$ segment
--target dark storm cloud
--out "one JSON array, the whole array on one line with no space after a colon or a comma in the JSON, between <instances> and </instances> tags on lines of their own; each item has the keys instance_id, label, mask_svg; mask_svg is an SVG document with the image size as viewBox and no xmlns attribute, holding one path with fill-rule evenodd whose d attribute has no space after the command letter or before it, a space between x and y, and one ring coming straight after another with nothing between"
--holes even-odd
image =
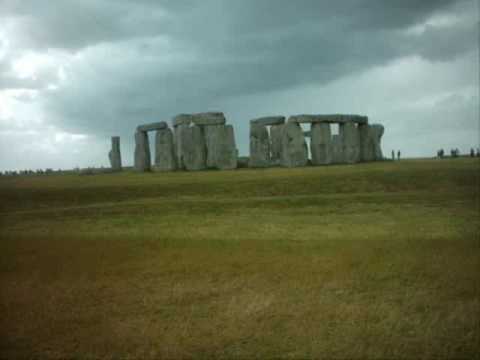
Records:
<instances>
[{"instance_id":1,"label":"dark storm cloud","mask_svg":"<svg viewBox=\"0 0 480 360\"><path fill-rule=\"evenodd\" d=\"M473 1L434 0L422 1L413 0L289 1L265 0L223 1L130 1L68 0L44 2L7 0L0 3L0 21L7 23L19 51L31 49L40 53L53 48L76 56L66 67L67 79L56 92L47 92L40 98L46 109L49 121L68 131L105 135L111 134L130 135L135 125L143 121L164 120L179 112L219 110L226 99L258 93L268 93L297 86L324 85L343 77L367 71L373 67L386 64L400 58L418 56L430 61L450 61L477 48L478 20L470 14ZM16 80L1 74L0 61L0 88L19 87L42 88L53 79L45 75L46 81ZM452 16L459 18L445 24L424 24L433 17ZM408 31L417 25L420 30Z\"/></svg>"}]
</instances>

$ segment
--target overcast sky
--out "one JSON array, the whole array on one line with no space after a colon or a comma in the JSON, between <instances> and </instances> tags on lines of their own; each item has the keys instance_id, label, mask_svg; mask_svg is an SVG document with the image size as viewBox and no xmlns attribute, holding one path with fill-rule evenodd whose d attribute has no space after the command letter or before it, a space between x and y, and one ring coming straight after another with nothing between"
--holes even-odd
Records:
<instances>
[{"instance_id":1,"label":"overcast sky","mask_svg":"<svg viewBox=\"0 0 480 360\"><path fill-rule=\"evenodd\" d=\"M237 144L241 154L247 155L249 119L266 115L290 115L302 113L356 113L368 116L371 123L384 124L383 150L386 155L393 149L401 149L404 156L433 156L438 148L458 147L463 153L479 145L479 8L478 0L344 0L338 1L304 0L169 0L165 1L89 0L0 0L0 170L33 168L66 168L107 165L111 135L120 135L124 165L133 164L133 136L136 125L147 122L169 120L177 113L223 111L229 123L234 125Z\"/></svg>"}]
</instances>

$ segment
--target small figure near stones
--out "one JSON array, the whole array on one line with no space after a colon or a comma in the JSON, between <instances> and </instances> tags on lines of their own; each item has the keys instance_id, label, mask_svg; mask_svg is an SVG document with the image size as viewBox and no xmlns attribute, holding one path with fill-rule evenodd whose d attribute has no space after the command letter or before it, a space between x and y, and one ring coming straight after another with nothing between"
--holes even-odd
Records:
<instances>
[{"instance_id":1,"label":"small figure near stones","mask_svg":"<svg viewBox=\"0 0 480 360\"><path fill-rule=\"evenodd\" d=\"M470 156L473 157L475 157L475 152L474 148L471 148L470 152Z\"/></svg>"},{"instance_id":2,"label":"small figure near stones","mask_svg":"<svg viewBox=\"0 0 480 360\"><path fill-rule=\"evenodd\" d=\"M397 160L400 160L401 154L400 150L398 150L397 153Z\"/></svg>"},{"instance_id":3,"label":"small figure near stones","mask_svg":"<svg viewBox=\"0 0 480 360\"><path fill-rule=\"evenodd\" d=\"M392 158L393 162L395 159L395 152L393 149L391 153Z\"/></svg>"}]
</instances>

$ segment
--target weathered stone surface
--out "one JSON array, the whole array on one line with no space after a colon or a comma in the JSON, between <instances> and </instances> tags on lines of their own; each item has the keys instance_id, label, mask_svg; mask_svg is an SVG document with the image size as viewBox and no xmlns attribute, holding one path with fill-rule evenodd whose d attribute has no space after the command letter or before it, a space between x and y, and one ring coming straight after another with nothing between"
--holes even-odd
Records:
<instances>
[{"instance_id":1,"label":"weathered stone surface","mask_svg":"<svg viewBox=\"0 0 480 360\"><path fill-rule=\"evenodd\" d=\"M340 136L342 141L344 162L348 163L356 163L360 161L360 135L359 131L357 127L354 123L350 122L351 123L340 124L339 129Z\"/></svg>"},{"instance_id":2,"label":"weathered stone surface","mask_svg":"<svg viewBox=\"0 0 480 360\"><path fill-rule=\"evenodd\" d=\"M194 126L185 127L181 132L180 136L181 140L181 150L183 163L186 170L201 170L206 169L206 147L203 129L199 126L194 125Z\"/></svg>"},{"instance_id":3,"label":"weathered stone surface","mask_svg":"<svg viewBox=\"0 0 480 360\"><path fill-rule=\"evenodd\" d=\"M282 150L283 146L282 144L283 138L283 134L282 136L284 125L272 125L270 128L270 161L272 165L279 165L281 161L282 155Z\"/></svg>"},{"instance_id":4,"label":"weathered stone surface","mask_svg":"<svg viewBox=\"0 0 480 360\"><path fill-rule=\"evenodd\" d=\"M165 128L167 129L157 130L155 140L155 161L154 170L159 171L172 171L176 169L176 160L174 148L173 133L170 128Z\"/></svg>"},{"instance_id":5,"label":"weathered stone surface","mask_svg":"<svg viewBox=\"0 0 480 360\"><path fill-rule=\"evenodd\" d=\"M163 122L160 122L145 124L137 126L137 132L144 132L156 130L164 129L168 127L168 125L166 122L162 121Z\"/></svg>"},{"instance_id":6,"label":"weathered stone surface","mask_svg":"<svg viewBox=\"0 0 480 360\"><path fill-rule=\"evenodd\" d=\"M343 163L344 163L343 150L343 146L341 138L339 134L337 134L332 136L331 149L331 153L332 163L338 164Z\"/></svg>"},{"instance_id":7,"label":"weathered stone surface","mask_svg":"<svg viewBox=\"0 0 480 360\"><path fill-rule=\"evenodd\" d=\"M311 127L311 136L310 147L313 165L324 165L332 163L332 140L331 133L330 124L326 123L313 123Z\"/></svg>"},{"instance_id":8,"label":"weathered stone surface","mask_svg":"<svg viewBox=\"0 0 480 360\"><path fill-rule=\"evenodd\" d=\"M207 112L203 113L200 113L192 114L192 122L196 125L202 126L215 125L223 125L227 122L226 121L224 114L221 112Z\"/></svg>"},{"instance_id":9,"label":"weathered stone surface","mask_svg":"<svg viewBox=\"0 0 480 360\"><path fill-rule=\"evenodd\" d=\"M183 124L179 124L174 127L174 140L175 152L177 168L182 170L185 169L183 150L184 133L189 127L189 125Z\"/></svg>"},{"instance_id":10,"label":"weathered stone surface","mask_svg":"<svg viewBox=\"0 0 480 360\"><path fill-rule=\"evenodd\" d=\"M373 160L383 160L383 155L381 147L381 139L384 133L384 129L383 125L377 124L373 124L368 126L368 152L371 153L370 157L373 157Z\"/></svg>"},{"instance_id":11,"label":"weathered stone surface","mask_svg":"<svg viewBox=\"0 0 480 360\"><path fill-rule=\"evenodd\" d=\"M270 143L268 131L266 126L253 123L250 126L250 152L249 167L268 167L270 164Z\"/></svg>"},{"instance_id":12,"label":"weathered stone surface","mask_svg":"<svg viewBox=\"0 0 480 360\"><path fill-rule=\"evenodd\" d=\"M251 124L255 123L256 124L266 126L281 125L285 123L285 117L283 116L270 116L268 117L262 117L250 120Z\"/></svg>"},{"instance_id":13,"label":"weathered stone surface","mask_svg":"<svg viewBox=\"0 0 480 360\"><path fill-rule=\"evenodd\" d=\"M172 120L172 125L175 127L181 125L190 125L192 121L193 116L190 114L177 114Z\"/></svg>"},{"instance_id":14,"label":"weathered stone surface","mask_svg":"<svg viewBox=\"0 0 480 360\"><path fill-rule=\"evenodd\" d=\"M308 161L308 152L307 145L305 139L303 135L303 131L300 125L293 122L291 122L284 125L282 133L282 165L286 167L298 167L305 166Z\"/></svg>"},{"instance_id":15,"label":"weathered stone surface","mask_svg":"<svg viewBox=\"0 0 480 360\"><path fill-rule=\"evenodd\" d=\"M364 124L368 123L368 117L359 115L339 114L321 114L317 115L311 114L301 114L289 117L288 122L301 123L337 123L341 124L353 122L353 123Z\"/></svg>"},{"instance_id":16,"label":"weathered stone surface","mask_svg":"<svg viewBox=\"0 0 480 360\"><path fill-rule=\"evenodd\" d=\"M205 126L203 130L205 138L207 157L206 164L208 168L214 168L224 170L237 168L237 152L234 135L234 130L232 125L214 125L212 126Z\"/></svg>"},{"instance_id":17,"label":"weathered stone surface","mask_svg":"<svg viewBox=\"0 0 480 360\"><path fill-rule=\"evenodd\" d=\"M121 155L120 146L120 137L118 136L113 136L111 139L111 147L112 147L109 153L109 158L112 170L117 171L123 170L122 169Z\"/></svg>"},{"instance_id":18,"label":"weathered stone surface","mask_svg":"<svg viewBox=\"0 0 480 360\"><path fill-rule=\"evenodd\" d=\"M134 162L134 166L135 170L142 172L151 170L151 162L149 142L148 136L146 132L138 132L138 130L135 134L135 147Z\"/></svg>"}]
</instances>

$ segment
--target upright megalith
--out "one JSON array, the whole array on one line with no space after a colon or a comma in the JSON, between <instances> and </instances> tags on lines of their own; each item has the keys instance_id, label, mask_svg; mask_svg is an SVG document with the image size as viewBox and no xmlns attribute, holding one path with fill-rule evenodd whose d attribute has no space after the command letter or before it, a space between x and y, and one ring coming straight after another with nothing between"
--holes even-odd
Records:
<instances>
[{"instance_id":1,"label":"upright megalith","mask_svg":"<svg viewBox=\"0 0 480 360\"><path fill-rule=\"evenodd\" d=\"M192 121L192 114L179 114L173 118L172 122L174 129L174 135L175 151L177 167L179 169L185 169L184 159L183 152L183 142L185 129L188 129Z\"/></svg>"},{"instance_id":2,"label":"upright megalith","mask_svg":"<svg viewBox=\"0 0 480 360\"><path fill-rule=\"evenodd\" d=\"M282 144L283 132L284 124L279 124L275 125L270 125L270 159L271 165L280 165L281 160L282 156L282 150L283 146Z\"/></svg>"},{"instance_id":3,"label":"upright megalith","mask_svg":"<svg viewBox=\"0 0 480 360\"><path fill-rule=\"evenodd\" d=\"M311 127L310 136L311 136L310 147L313 165L324 165L332 163L332 138L331 131L329 123L312 123Z\"/></svg>"},{"instance_id":4,"label":"upright megalith","mask_svg":"<svg viewBox=\"0 0 480 360\"><path fill-rule=\"evenodd\" d=\"M285 122L285 116L267 116L250 120L250 153L251 155L249 165L251 167L267 167L271 165L278 165L280 162L282 150L282 140L283 126Z\"/></svg>"},{"instance_id":5,"label":"upright megalith","mask_svg":"<svg viewBox=\"0 0 480 360\"><path fill-rule=\"evenodd\" d=\"M286 167L299 167L307 165L308 159L308 151L306 142L304 137L302 128L298 123L289 121L286 125L285 123L282 133L282 159L281 164Z\"/></svg>"},{"instance_id":6,"label":"upright megalith","mask_svg":"<svg viewBox=\"0 0 480 360\"><path fill-rule=\"evenodd\" d=\"M251 123L250 128L250 152L249 167L266 167L270 166L270 141L267 126L255 123Z\"/></svg>"},{"instance_id":7,"label":"upright megalith","mask_svg":"<svg viewBox=\"0 0 480 360\"><path fill-rule=\"evenodd\" d=\"M336 134L332 136L331 149L331 155L332 163L337 164L339 164L344 163L343 148L341 137L339 134Z\"/></svg>"},{"instance_id":8,"label":"upright megalith","mask_svg":"<svg viewBox=\"0 0 480 360\"><path fill-rule=\"evenodd\" d=\"M342 142L344 162L349 164L356 163L360 161L360 134L357 127L355 123L351 122L345 122L347 123L340 124L339 131Z\"/></svg>"},{"instance_id":9,"label":"upright megalith","mask_svg":"<svg viewBox=\"0 0 480 360\"><path fill-rule=\"evenodd\" d=\"M182 158L183 164L186 170L201 170L206 169L206 147L204 135L202 127L197 125L193 125L183 129L180 136L181 140L181 148Z\"/></svg>"},{"instance_id":10,"label":"upright megalith","mask_svg":"<svg viewBox=\"0 0 480 360\"><path fill-rule=\"evenodd\" d=\"M176 162L174 145L173 134L172 130L167 127L166 128L157 130L155 140L155 159L154 170L159 171L172 171L176 169Z\"/></svg>"},{"instance_id":11,"label":"upright megalith","mask_svg":"<svg viewBox=\"0 0 480 360\"><path fill-rule=\"evenodd\" d=\"M134 166L135 170L142 172L150 170L151 166L151 162L149 142L148 136L147 132L141 131L137 131L135 134L135 147L134 162Z\"/></svg>"},{"instance_id":12,"label":"upright megalith","mask_svg":"<svg viewBox=\"0 0 480 360\"><path fill-rule=\"evenodd\" d=\"M111 149L109 153L109 158L112 170L117 171L123 170L122 169L121 155L120 148L120 137L118 136L113 136L111 139Z\"/></svg>"},{"instance_id":13,"label":"upright megalith","mask_svg":"<svg viewBox=\"0 0 480 360\"><path fill-rule=\"evenodd\" d=\"M234 169L237 167L237 152L233 127L232 125L210 125L203 127L203 130L205 138L206 151L207 155L206 162L207 167L221 170Z\"/></svg>"},{"instance_id":14,"label":"upright megalith","mask_svg":"<svg viewBox=\"0 0 480 360\"><path fill-rule=\"evenodd\" d=\"M383 160L383 155L381 147L381 139L384 133L384 129L383 125L379 124L371 124L373 125L369 125L369 131L368 138L371 145L370 145L372 150L371 150L374 155L374 160L378 161L379 160Z\"/></svg>"}]
</instances>

